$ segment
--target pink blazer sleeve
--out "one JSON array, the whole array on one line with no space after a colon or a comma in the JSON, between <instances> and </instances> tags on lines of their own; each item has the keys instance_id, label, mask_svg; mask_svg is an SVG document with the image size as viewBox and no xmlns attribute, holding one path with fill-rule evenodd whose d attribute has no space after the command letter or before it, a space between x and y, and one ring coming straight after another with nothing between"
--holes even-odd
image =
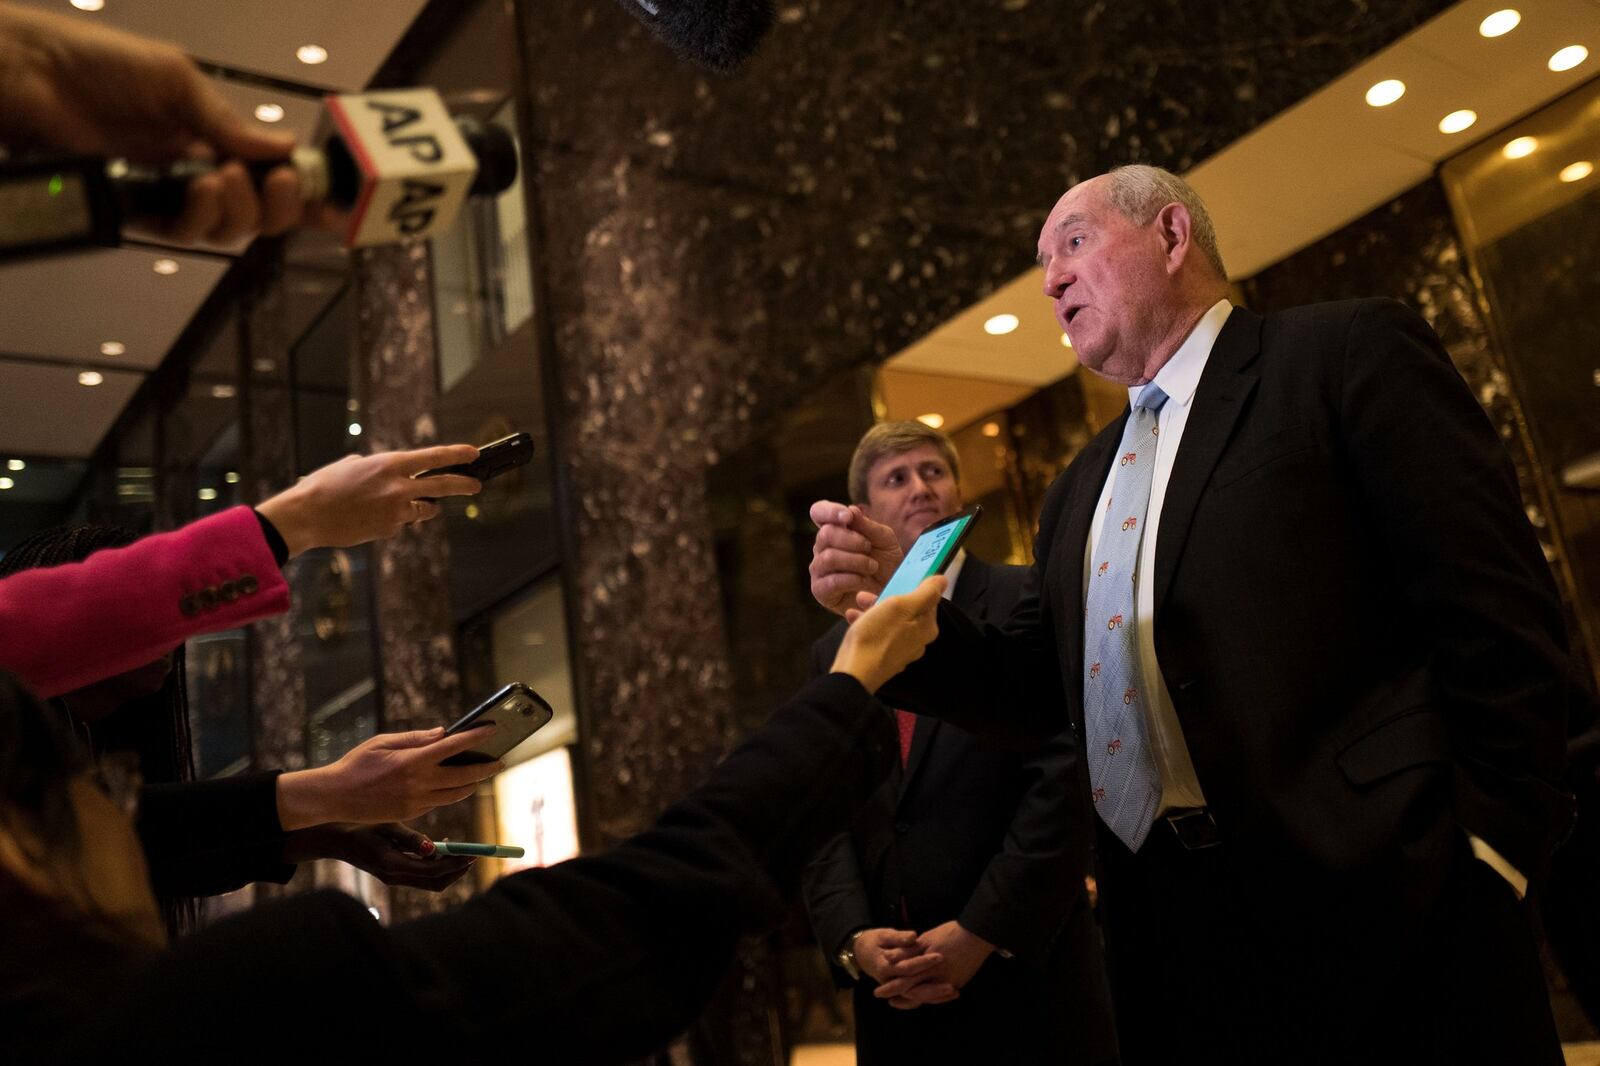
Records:
<instances>
[{"instance_id":1,"label":"pink blazer sleeve","mask_svg":"<svg viewBox=\"0 0 1600 1066\"><path fill-rule=\"evenodd\" d=\"M154 660L195 634L233 628L287 609L291 596L252 509L241 505L168 533L150 535L127 547L101 550L82 562L20 572L0 581L0 668L14 674L41 696L59 695Z\"/></svg>"}]
</instances>

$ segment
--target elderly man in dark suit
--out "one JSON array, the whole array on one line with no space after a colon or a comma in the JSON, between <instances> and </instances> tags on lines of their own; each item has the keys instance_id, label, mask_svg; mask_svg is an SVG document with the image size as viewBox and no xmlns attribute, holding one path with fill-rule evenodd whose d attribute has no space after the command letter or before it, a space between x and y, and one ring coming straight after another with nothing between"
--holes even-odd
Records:
<instances>
[{"instance_id":1,"label":"elderly man in dark suit","mask_svg":"<svg viewBox=\"0 0 1600 1066\"><path fill-rule=\"evenodd\" d=\"M1038 737L1078 719L1103 854L1108 953L1125 1061L1559 1063L1561 1059L1521 898L1571 814L1561 782L1570 670L1557 596L1494 431L1428 326L1397 302L1359 299L1260 316L1233 306L1205 206L1181 179L1152 167L1126 167L1071 188L1052 209L1038 240L1047 293L1084 366L1129 388L1130 411L1093 440L1052 487L1043 508L1029 593L1001 625L975 623L942 604L939 641L882 698L974 728ZM900 554L890 531L839 505L821 502L812 591L835 609L868 600Z\"/></svg>"},{"instance_id":2,"label":"elderly man in dark suit","mask_svg":"<svg viewBox=\"0 0 1600 1066\"><path fill-rule=\"evenodd\" d=\"M1090 818L1072 776L1073 743L1059 740L1032 754L1001 748L949 723L881 706L898 724L902 755L895 773L876 791L850 827L824 847L807 871L804 896L817 936L840 981L854 986L857 1056L863 1066L909 1062L1097 1063L1113 1058L1114 1048L1098 929L1082 888L1090 867ZM864 514L891 527L901 550L908 550L924 528L963 509L958 454L950 438L918 421L877 424L861 438L850 465L848 490ZM949 601L973 619L1003 619L1023 596L1027 567L990 565L962 550L947 572ZM813 674L826 673L847 630L842 621L813 647Z\"/></svg>"}]
</instances>

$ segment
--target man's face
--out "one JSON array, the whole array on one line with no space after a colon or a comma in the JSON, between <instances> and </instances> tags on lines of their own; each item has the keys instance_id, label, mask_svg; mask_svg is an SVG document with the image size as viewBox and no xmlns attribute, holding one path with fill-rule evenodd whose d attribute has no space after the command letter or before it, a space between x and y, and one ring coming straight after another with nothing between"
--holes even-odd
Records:
<instances>
[{"instance_id":1,"label":"man's face","mask_svg":"<svg viewBox=\"0 0 1600 1066\"><path fill-rule=\"evenodd\" d=\"M1128 385L1142 383L1144 365L1169 315L1165 311L1177 297L1167 267L1166 251L1156 223L1140 227L1120 213L1104 195L1107 179L1103 175L1073 187L1054 206L1039 236L1038 255L1045 272L1044 292L1054 304L1056 318L1084 366L1109 379Z\"/></svg>"},{"instance_id":2,"label":"man's face","mask_svg":"<svg viewBox=\"0 0 1600 1066\"><path fill-rule=\"evenodd\" d=\"M928 443L898 454L881 458L869 469L867 477L867 500L862 507L867 516L892 528L903 552L907 550L926 527L963 509L960 490L947 462L936 445Z\"/></svg>"}]
</instances>

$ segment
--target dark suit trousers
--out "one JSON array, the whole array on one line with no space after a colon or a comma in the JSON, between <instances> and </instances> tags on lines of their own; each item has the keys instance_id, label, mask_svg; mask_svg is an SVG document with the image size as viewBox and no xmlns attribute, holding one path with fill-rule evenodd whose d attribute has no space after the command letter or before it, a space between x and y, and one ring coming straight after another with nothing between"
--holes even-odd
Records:
<instances>
[{"instance_id":1,"label":"dark suit trousers","mask_svg":"<svg viewBox=\"0 0 1600 1066\"><path fill-rule=\"evenodd\" d=\"M1158 823L1136 856L1101 827L1099 835L1105 870L1102 898L1119 1039L1125 1066L1174 1063L1477 1064L1531 1066L1562 1061L1526 912L1507 882L1473 857L1463 836L1437 904L1382 971L1342 972L1337 944L1290 936L1298 920L1278 920L1274 909L1238 890L1246 877L1226 842L1213 849L1186 851L1166 823Z\"/></svg>"}]
</instances>

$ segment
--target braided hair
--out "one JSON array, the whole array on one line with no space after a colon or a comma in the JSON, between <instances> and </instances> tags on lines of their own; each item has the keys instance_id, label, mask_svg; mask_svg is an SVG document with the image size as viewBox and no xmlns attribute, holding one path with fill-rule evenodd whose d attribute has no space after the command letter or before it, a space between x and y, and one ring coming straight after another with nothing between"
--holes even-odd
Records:
<instances>
[{"instance_id":1,"label":"braided hair","mask_svg":"<svg viewBox=\"0 0 1600 1066\"><path fill-rule=\"evenodd\" d=\"M154 784L185 782L195 779L186 679L185 649L180 645L173 654L172 667L160 689L151 695L130 700L110 716L92 727L93 747L97 753L131 751L137 754L143 781ZM101 525L74 525L43 530L18 543L0 559L0 579L21 571L83 561L99 550L126 546L139 538L137 534L125 528ZM195 925L199 907L192 897L167 897L159 897L169 933L175 936Z\"/></svg>"}]
</instances>

